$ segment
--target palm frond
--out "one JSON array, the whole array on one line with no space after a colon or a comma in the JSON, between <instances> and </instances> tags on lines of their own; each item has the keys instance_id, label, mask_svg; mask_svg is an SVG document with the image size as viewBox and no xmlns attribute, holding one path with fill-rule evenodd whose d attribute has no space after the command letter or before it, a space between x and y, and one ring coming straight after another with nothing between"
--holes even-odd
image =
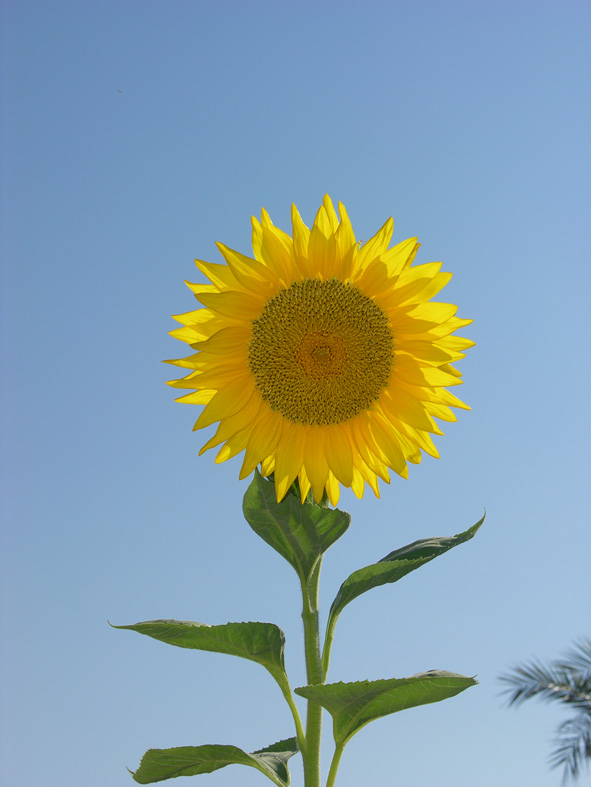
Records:
<instances>
[{"instance_id":1,"label":"palm frond","mask_svg":"<svg viewBox=\"0 0 591 787\"><path fill-rule=\"evenodd\" d=\"M551 755L549 764L553 768L563 766L565 770L563 783L569 778L576 779L581 772L583 765L591 760L591 714L579 713L576 717L565 721L558 729L557 737L558 745Z\"/></svg>"},{"instance_id":2,"label":"palm frond","mask_svg":"<svg viewBox=\"0 0 591 787\"><path fill-rule=\"evenodd\" d=\"M533 662L528 665L515 667L512 672L501 676L500 680L510 686L502 692L509 695L508 705L518 705L531 697L538 696L544 699L582 706L589 705L591 710L591 673L584 675L551 665L547 667L538 662Z\"/></svg>"},{"instance_id":3,"label":"palm frond","mask_svg":"<svg viewBox=\"0 0 591 787\"><path fill-rule=\"evenodd\" d=\"M546 665L538 661L515 667L508 673L500 677L500 681L509 685L503 693L509 694L509 705L517 705L534 696L553 701L558 701L584 708L589 707L591 713L591 640L582 640L561 659Z\"/></svg>"},{"instance_id":4,"label":"palm frond","mask_svg":"<svg viewBox=\"0 0 591 787\"><path fill-rule=\"evenodd\" d=\"M537 696L545 700L562 702L570 707L577 714L560 725L557 732L557 747L553 752L550 759L551 767L564 766L564 781L570 778L576 779L580 774L582 765L591 763L591 639L583 639L578 642L566 653L565 657L545 665L536 660L524 665L517 666L505 675L500 676L500 681L508 686L502 693L509 695L508 705L519 705L529 698Z\"/></svg>"},{"instance_id":5,"label":"palm frond","mask_svg":"<svg viewBox=\"0 0 591 787\"><path fill-rule=\"evenodd\" d=\"M584 638L574 644L572 648L566 653L564 659L557 660L556 665L565 669L591 675L591 639Z\"/></svg>"}]
</instances>

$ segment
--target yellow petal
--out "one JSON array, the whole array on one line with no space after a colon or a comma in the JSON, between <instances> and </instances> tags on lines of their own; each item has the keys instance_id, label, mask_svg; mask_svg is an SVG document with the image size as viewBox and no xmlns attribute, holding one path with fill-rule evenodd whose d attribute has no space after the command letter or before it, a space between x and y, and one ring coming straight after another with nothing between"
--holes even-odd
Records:
<instances>
[{"instance_id":1,"label":"yellow petal","mask_svg":"<svg viewBox=\"0 0 591 787\"><path fill-rule=\"evenodd\" d=\"M395 423L398 431L408 437L410 441L418 446L424 451L435 458L439 458L439 453L432 441L430 435L423 431L412 427L401 421L396 421Z\"/></svg>"},{"instance_id":2,"label":"yellow petal","mask_svg":"<svg viewBox=\"0 0 591 787\"><path fill-rule=\"evenodd\" d=\"M412 385L403 380L399 379L396 386L403 388L411 393L422 402L431 402L461 409L470 410L471 408L450 392L441 387L433 388Z\"/></svg>"},{"instance_id":3,"label":"yellow petal","mask_svg":"<svg viewBox=\"0 0 591 787\"><path fill-rule=\"evenodd\" d=\"M440 430L426 411L422 403L403 389L391 387L382 392L380 399L380 406L386 415L391 417L399 419L410 425L423 430L435 433L440 433Z\"/></svg>"},{"instance_id":4,"label":"yellow petal","mask_svg":"<svg viewBox=\"0 0 591 787\"><path fill-rule=\"evenodd\" d=\"M199 328L199 326L186 326L181 328L175 329L169 332L169 336L180 340L191 345L192 344L200 341L208 337Z\"/></svg>"},{"instance_id":5,"label":"yellow petal","mask_svg":"<svg viewBox=\"0 0 591 787\"><path fill-rule=\"evenodd\" d=\"M351 486L352 490L358 499L362 499L363 497L365 486L365 481L363 476L358 468L354 466L353 471L353 476Z\"/></svg>"},{"instance_id":6,"label":"yellow petal","mask_svg":"<svg viewBox=\"0 0 591 787\"><path fill-rule=\"evenodd\" d=\"M450 408L444 405L429 402L425 402L424 407L431 415L448 422L453 422L457 421L457 417Z\"/></svg>"},{"instance_id":7,"label":"yellow petal","mask_svg":"<svg viewBox=\"0 0 591 787\"><path fill-rule=\"evenodd\" d=\"M337 231L339 224L338 218L336 213L331 199L329 195L325 194L323 201L323 205L325 209L331 233L335 233Z\"/></svg>"},{"instance_id":8,"label":"yellow petal","mask_svg":"<svg viewBox=\"0 0 591 787\"><path fill-rule=\"evenodd\" d=\"M331 504L335 507L338 503L340 495L340 486L338 481L333 474L329 471L326 483L326 489L327 495Z\"/></svg>"},{"instance_id":9,"label":"yellow petal","mask_svg":"<svg viewBox=\"0 0 591 787\"><path fill-rule=\"evenodd\" d=\"M378 259L373 261L364 268L359 271L353 282L367 297L374 298L380 307L382 308L381 300L375 297L382 294L382 298L386 299L390 297L390 293L396 282L396 279L391 277L388 267L385 263Z\"/></svg>"},{"instance_id":10,"label":"yellow petal","mask_svg":"<svg viewBox=\"0 0 591 787\"><path fill-rule=\"evenodd\" d=\"M212 424L217 421L230 417L240 410L246 403L252 394L253 390L253 384L250 376L242 376L229 383L222 389L217 392L210 402L206 406L196 422L195 427L197 429L203 428Z\"/></svg>"},{"instance_id":11,"label":"yellow petal","mask_svg":"<svg viewBox=\"0 0 591 787\"><path fill-rule=\"evenodd\" d=\"M304 461L304 453L306 433L304 428L287 423L285 427L276 449L275 474L275 485L278 502L282 499L300 471Z\"/></svg>"},{"instance_id":12,"label":"yellow petal","mask_svg":"<svg viewBox=\"0 0 591 787\"><path fill-rule=\"evenodd\" d=\"M329 470L324 451L324 430L316 426L312 426L307 429L305 448L304 451L306 472L311 484L316 502L320 502L322 498Z\"/></svg>"},{"instance_id":13,"label":"yellow petal","mask_svg":"<svg viewBox=\"0 0 591 787\"><path fill-rule=\"evenodd\" d=\"M275 232L275 228L263 226L262 233L261 254L264 261L267 266L274 274L284 287L288 287L294 278L293 273L293 265L289 251L286 249L281 239Z\"/></svg>"},{"instance_id":14,"label":"yellow petal","mask_svg":"<svg viewBox=\"0 0 591 787\"><path fill-rule=\"evenodd\" d=\"M393 231L393 219L389 218L376 234L359 249L357 260L359 267L363 268L368 264L386 252L392 237Z\"/></svg>"},{"instance_id":15,"label":"yellow petal","mask_svg":"<svg viewBox=\"0 0 591 787\"><path fill-rule=\"evenodd\" d=\"M371 488L377 498L380 498L379 483L377 474L372 471L363 461L360 457L356 457L356 469L361 475L365 481ZM389 476L386 482L389 483Z\"/></svg>"},{"instance_id":16,"label":"yellow petal","mask_svg":"<svg viewBox=\"0 0 591 787\"><path fill-rule=\"evenodd\" d=\"M428 366L420 366L413 357L402 352L396 352L392 376L414 385L434 387L445 386L452 386L462 383L455 376L442 369Z\"/></svg>"},{"instance_id":17,"label":"yellow petal","mask_svg":"<svg viewBox=\"0 0 591 787\"><path fill-rule=\"evenodd\" d=\"M196 326L208 321L207 317L212 318L212 313L200 308L200 309L187 312L175 315L171 315L173 319L185 326Z\"/></svg>"},{"instance_id":18,"label":"yellow petal","mask_svg":"<svg viewBox=\"0 0 591 787\"><path fill-rule=\"evenodd\" d=\"M309 267L313 267L315 272L315 276L325 280L331 277L334 271L336 259L336 241L325 207L321 206L318 212L310 233L310 238L308 248Z\"/></svg>"},{"instance_id":19,"label":"yellow petal","mask_svg":"<svg viewBox=\"0 0 591 787\"><path fill-rule=\"evenodd\" d=\"M262 461L261 466L261 474L266 477L269 477L274 472L275 464L274 456L269 456Z\"/></svg>"},{"instance_id":20,"label":"yellow petal","mask_svg":"<svg viewBox=\"0 0 591 787\"><path fill-rule=\"evenodd\" d=\"M369 426L378 448L382 454L389 467L399 474L405 469L406 465L405 457L397 440L392 430L376 413L372 413L372 417Z\"/></svg>"},{"instance_id":21,"label":"yellow petal","mask_svg":"<svg viewBox=\"0 0 591 787\"><path fill-rule=\"evenodd\" d=\"M408 293L403 303L416 303L428 301L435 296L448 284L452 277L451 272L440 272L433 277L425 286L421 286L421 282L416 282L416 291Z\"/></svg>"},{"instance_id":22,"label":"yellow petal","mask_svg":"<svg viewBox=\"0 0 591 787\"><path fill-rule=\"evenodd\" d=\"M214 293L219 291L219 288L213 284L209 283L193 283L185 280L186 285L191 289L193 293L197 296L204 293Z\"/></svg>"},{"instance_id":23,"label":"yellow petal","mask_svg":"<svg viewBox=\"0 0 591 787\"><path fill-rule=\"evenodd\" d=\"M339 201L338 205L341 221L337 229L335 234L337 249L337 269L334 274L341 277L344 281L350 279L355 266L357 251L357 244L352 226L344 206Z\"/></svg>"},{"instance_id":24,"label":"yellow petal","mask_svg":"<svg viewBox=\"0 0 591 787\"><path fill-rule=\"evenodd\" d=\"M250 321L257 318L262 311L264 304L261 300L245 293L228 291L228 292L198 295L198 300L208 308L217 313L236 321Z\"/></svg>"},{"instance_id":25,"label":"yellow petal","mask_svg":"<svg viewBox=\"0 0 591 787\"><path fill-rule=\"evenodd\" d=\"M442 263L430 263L403 272L398 279L395 287L381 302L382 308L389 309L401 306L407 306L427 301L438 293L451 279L452 274L438 272Z\"/></svg>"},{"instance_id":26,"label":"yellow petal","mask_svg":"<svg viewBox=\"0 0 591 787\"><path fill-rule=\"evenodd\" d=\"M224 356L238 352L247 357L249 344L251 339L251 331L250 327L237 326L233 325L221 329L208 339L201 342L197 343L196 348L201 352ZM211 363L211 359L205 359L206 363Z\"/></svg>"},{"instance_id":27,"label":"yellow petal","mask_svg":"<svg viewBox=\"0 0 591 787\"><path fill-rule=\"evenodd\" d=\"M420 304L411 309L408 313L409 317L422 320L433 321L439 324L451 319L455 314L457 310L457 306L451 304L436 302L428 302L430 303Z\"/></svg>"},{"instance_id":28,"label":"yellow petal","mask_svg":"<svg viewBox=\"0 0 591 787\"><path fill-rule=\"evenodd\" d=\"M233 380L238 376L244 376L247 371L243 364L220 364L216 365L210 364L204 371L198 370L188 375L184 378L177 380L169 381L169 384L177 388L210 388L218 390Z\"/></svg>"},{"instance_id":29,"label":"yellow petal","mask_svg":"<svg viewBox=\"0 0 591 787\"><path fill-rule=\"evenodd\" d=\"M279 281L274 275L273 270L265 266L257 260L241 254L220 243L215 243L224 257L235 278L246 291L268 299L270 294L276 292L279 286Z\"/></svg>"},{"instance_id":30,"label":"yellow petal","mask_svg":"<svg viewBox=\"0 0 591 787\"><path fill-rule=\"evenodd\" d=\"M310 234L310 230L304 223L295 205L292 204L291 213L293 232L293 241L295 261L300 271L303 276L314 276L309 270L308 255L308 250Z\"/></svg>"},{"instance_id":31,"label":"yellow petal","mask_svg":"<svg viewBox=\"0 0 591 787\"><path fill-rule=\"evenodd\" d=\"M208 337L221 327L223 327L220 317L207 309L201 308L178 315L173 315L173 318L184 325L190 326L204 337Z\"/></svg>"},{"instance_id":32,"label":"yellow petal","mask_svg":"<svg viewBox=\"0 0 591 787\"><path fill-rule=\"evenodd\" d=\"M208 278L218 291L232 290L241 289L241 286L234 276L231 270L227 265L207 262L195 258L195 263L198 269ZM200 285L186 282L187 286L196 294Z\"/></svg>"},{"instance_id":33,"label":"yellow petal","mask_svg":"<svg viewBox=\"0 0 591 787\"><path fill-rule=\"evenodd\" d=\"M404 456L406 461L415 464L420 464L422 457L421 450L414 440L412 440L403 432L392 426L392 439L394 439L399 446ZM398 474L406 478L408 477L408 469L405 465L404 471Z\"/></svg>"},{"instance_id":34,"label":"yellow petal","mask_svg":"<svg viewBox=\"0 0 591 787\"><path fill-rule=\"evenodd\" d=\"M331 471L337 479L347 487L351 486L353 474L353 461L351 443L344 423L335 426L329 427L326 431L324 444L326 460Z\"/></svg>"},{"instance_id":35,"label":"yellow petal","mask_svg":"<svg viewBox=\"0 0 591 787\"><path fill-rule=\"evenodd\" d=\"M448 373L458 378L462 376L460 371L456 369L448 363L443 365L439 367L441 371Z\"/></svg>"},{"instance_id":36,"label":"yellow petal","mask_svg":"<svg viewBox=\"0 0 591 787\"><path fill-rule=\"evenodd\" d=\"M453 352L460 352L475 346L475 342L466 338L457 336L446 336L438 341L439 346Z\"/></svg>"},{"instance_id":37,"label":"yellow petal","mask_svg":"<svg viewBox=\"0 0 591 787\"><path fill-rule=\"evenodd\" d=\"M203 363L203 358L199 352L194 354L186 357L187 358L164 360L163 362L184 368L193 369L197 369L201 367Z\"/></svg>"},{"instance_id":38,"label":"yellow petal","mask_svg":"<svg viewBox=\"0 0 591 787\"><path fill-rule=\"evenodd\" d=\"M440 365L456 359L454 354L445 349L441 346L443 339L436 344L426 341L402 339L396 342L397 350L401 351L431 365Z\"/></svg>"},{"instance_id":39,"label":"yellow petal","mask_svg":"<svg viewBox=\"0 0 591 787\"><path fill-rule=\"evenodd\" d=\"M410 265L416 254L420 245L416 238L410 238L397 244L380 255L379 260L386 265L390 276L395 277L399 275Z\"/></svg>"},{"instance_id":40,"label":"yellow petal","mask_svg":"<svg viewBox=\"0 0 591 787\"><path fill-rule=\"evenodd\" d=\"M262 226L256 217L252 216L251 218L252 230L252 245L254 256L257 260L261 262L263 261L261 249L262 245Z\"/></svg>"},{"instance_id":41,"label":"yellow petal","mask_svg":"<svg viewBox=\"0 0 591 787\"><path fill-rule=\"evenodd\" d=\"M257 391L253 391L252 395L240 410L231 417L223 419L218 426L215 435L203 445L199 452L199 456L211 448L216 446L227 440L235 434L245 429L256 421L257 416L262 405L261 398Z\"/></svg>"},{"instance_id":42,"label":"yellow petal","mask_svg":"<svg viewBox=\"0 0 591 787\"><path fill-rule=\"evenodd\" d=\"M389 476L387 466L381 457L382 455L371 432L370 426L372 414L366 412L350 422L349 427L352 436L358 453L356 460L356 464L362 469L362 465L358 462L359 457L372 472L381 478L387 483L389 483ZM367 476L363 476L368 480Z\"/></svg>"},{"instance_id":43,"label":"yellow petal","mask_svg":"<svg viewBox=\"0 0 591 787\"><path fill-rule=\"evenodd\" d=\"M403 270L400 275L398 281L400 290L414 284L418 284L422 286L427 282L433 279L440 271L443 264L442 262L429 262Z\"/></svg>"},{"instance_id":44,"label":"yellow petal","mask_svg":"<svg viewBox=\"0 0 591 787\"><path fill-rule=\"evenodd\" d=\"M183 403L202 405L208 404L217 392L214 390L200 390L177 398L175 401Z\"/></svg>"},{"instance_id":45,"label":"yellow petal","mask_svg":"<svg viewBox=\"0 0 591 787\"><path fill-rule=\"evenodd\" d=\"M275 450L282 431L283 420L280 414L273 411L266 405L257 418L256 428L252 429L247 443L243 462L239 477L241 481L252 473L257 465L267 457L273 454Z\"/></svg>"},{"instance_id":46,"label":"yellow petal","mask_svg":"<svg viewBox=\"0 0 591 787\"><path fill-rule=\"evenodd\" d=\"M228 460L235 456L246 448L246 447L250 433L249 429L245 429L240 432L232 436L219 451L214 461L217 464Z\"/></svg>"},{"instance_id":47,"label":"yellow petal","mask_svg":"<svg viewBox=\"0 0 591 787\"><path fill-rule=\"evenodd\" d=\"M302 466L299 475L299 480L301 496L301 501L303 505L311 489L311 485L306 473L305 466Z\"/></svg>"},{"instance_id":48,"label":"yellow petal","mask_svg":"<svg viewBox=\"0 0 591 787\"><path fill-rule=\"evenodd\" d=\"M446 320L439 325L437 325L429 329L429 338L438 337L445 337L457 330L471 324L474 320L462 320L452 315L448 320Z\"/></svg>"},{"instance_id":49,"label":"yellow petal","mask_svg":"<svg viewBox=\"0 0 591 787\"><path fill-rule=\"evenodd\" d=\"M263 207L262 214L262 226L272 229L274 233L284 246L289 256L291 256L291 252L293 244L292 238L282 230L274 225L267 211Z\"/></svg>"}]
</instances>

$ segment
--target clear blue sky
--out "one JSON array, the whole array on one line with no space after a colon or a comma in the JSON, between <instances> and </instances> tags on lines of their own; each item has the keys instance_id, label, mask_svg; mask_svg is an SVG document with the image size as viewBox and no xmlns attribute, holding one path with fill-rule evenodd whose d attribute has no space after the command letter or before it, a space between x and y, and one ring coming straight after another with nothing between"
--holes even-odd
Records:
<instances>
[{"instance_id":1,"label":"clear blue sky","mask_svg":"<svg viewBox=\"0 0 591 787\"><path fill-rule=\"evenodd\" d=\"M220 261L214 240L249 253L250 215L264 207L285 230L293 201L309 224L325 192L345 203L359 238L366 239L392 214L396 240L420 236L419 262L442 260L455 276L445 296L476 322L465 332L478 342L460 366L466 380L460 395L473 406L436 441L441 452L384 489L381 501L344 494L340 507L352 512L354 525L326 558L321 596L325 610L348 573L419 537L456 534L489 512L477 538L392 586L369 593L346 608L337 627L330 681L401 677L434 667L479 676L480 685L449 701L388 717L364 729L345 750L338 787L401 785L419 787L554 787L561 778L545 766L560 711L533 703L517 711L504 709L497 675L533 655L550 660L589 630L589 468L589 59L590 5L585 2L266 2L5 0L2 6L2 380L3 440L1 782L8 787L125 787L146 748L229 742L250 751L292 734L289 715L275 685L260 666L227 657L178 649L107 626L166 616L215 623L245 620L275 621L287 632L287 663L295 685L303 685L297 581L285 563L251 532L241 516L240 460L214 467L213 456L196 456L204 438L190 431L200 409L174 404L163 360L184 351L166 332L176 326L169 316L194 307L182 280L196 278L193 257ZM235 767L193 780L209 787L264 785L262 774ZM303 784L299 764L293 764L293 785Z\"/></svg>"}]
</instances>

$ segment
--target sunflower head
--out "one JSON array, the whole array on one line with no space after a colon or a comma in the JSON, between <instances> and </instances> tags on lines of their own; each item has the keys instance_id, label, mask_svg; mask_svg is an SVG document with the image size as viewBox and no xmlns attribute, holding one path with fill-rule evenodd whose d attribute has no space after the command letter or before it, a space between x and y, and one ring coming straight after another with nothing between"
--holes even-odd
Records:
<instances>
[{"instance_id":1,"label":"sunflower head","mask_svg":"<svg viewBox=\"0 0 591 787\"><path fill-rule=\"evenodd\" d=\"M412 265L419 246L415 237L389 248L394 225L391 218L367 243L358 244L344 206L339 202L339 216L326 195L310 230L292 206L292 236L274 226L264 209L260 222L253 217L252 258L217 243L226 264L195 261L209 284L187 283L202 307L174 318L183 325L170 334L188 344L194 352L186 358L168 361L189 371L186 377L169 382L172 386L190 391L176 401L205 405L194 427L199 429L218 422L217 432L200 451L221 445L215 461L219 463L245 451L240 477L245 478L260 464L263 475L274 475L277 497L280 501L297 477L303 500L311 489L318 502L325 492L334 506L338 500L340 483L362 497L366 482L379 497L378 478L390 483L389 470L407 478L407 463L420 463L421 451L438 456L430 434L443 434L433 419L456 421L452 408L470 409L446 389L461 382L459 372L452 366L474 342L451 334L472 321L457 319L454 305L430 301L452 277L437 263Z\"/></svg>"}]
</instances>

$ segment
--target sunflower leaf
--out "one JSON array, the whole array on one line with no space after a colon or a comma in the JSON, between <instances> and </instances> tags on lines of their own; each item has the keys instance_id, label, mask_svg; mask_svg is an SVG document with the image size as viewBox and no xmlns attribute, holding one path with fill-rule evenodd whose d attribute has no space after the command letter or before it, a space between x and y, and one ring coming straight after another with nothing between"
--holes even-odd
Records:
<instances>
[{"instance_id":1,"label":"sunflower leaf","mask_svg":"<svg viewBox=\"0 0 591 787\"><path fill-rule=\"evenodd\" d=\"M440 701L453 696L478 682L473 678L443 671L429 671L406 678L317 685L313 685L295 689L295 693L307 699L318 703L333 716L333 732L336 744L344 747L354 734L371 721L396 712L421 705Z\"/></svg>"},{"instance_id":2,"label":"sunflower leaf","mask_svg":"<svg viewBox=\"0 0 591 787\"><path fill-rule=\"evenodd\" d=\"M485 515L476 524L467 530L452 537L436 537L419 540L394 551L390 553L378 562L353 572L342 584L332 604L329 616L328 631L333 629L337 619L344 607L354 599L371 589L381 585L395 582L414 570L431 561L436 557L469 540L474 536L484 521Z\"/></svg>"},{"instance_id":3,"label":"sunflower leaf","mask_svg":"<svg viewBox=\"0 0 591 787\"><path fill-rule=\"evenodd\" d=\"M290 779L287 762L298 750L296 738L289 738L250 754L237 747L228 745L211 745L179 747L168 749L150 749L144 754L139 767L133 774L133 779L139 784L148 784L180 776L189 776L209 773L231 764L239 764L256 768L265 775L279 787L289 787Z\"/></svg>"},{"instance_id":4,"label":"sunflower leaf","mask_svg":"<svg viewBox=\"0 0 591 787\"><path fill-rule=\"evenodd\" d=\"M244 516L254 531L293 566L302 581L307 581L322 554L348 530L351 519L349 514L338 509L332 509L310 502L301 503L297 497L291 494L286 495L280 503L277 502L274 483L264 478L257 470L244 498L243 507Z\"/></svg>"},{"instance_id":5,"label":"sunflower leaf","mask_svg":"<svg viewBox=\"0 0 591 787\"><path fill-rule=\"evenodd\" d=\"M285 675L284 662L284 652L285 638L283 632L275 625L270 623L252 622L229 623L222 625L208 625L191 621L163 620L153 620L125 626L114 626L114 628L135 631L171 645L185 648L208 651L237 656L257 662L266 668L275 677Z\"/></svg>"}]
</instances>

